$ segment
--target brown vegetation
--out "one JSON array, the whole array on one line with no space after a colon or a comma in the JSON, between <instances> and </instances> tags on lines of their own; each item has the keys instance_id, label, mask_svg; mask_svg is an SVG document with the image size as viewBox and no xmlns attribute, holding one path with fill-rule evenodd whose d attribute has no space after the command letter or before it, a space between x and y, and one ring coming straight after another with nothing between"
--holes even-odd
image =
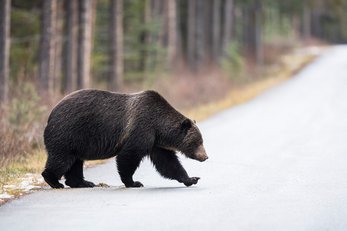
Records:
<instances>
[{"instance_id":1,"label":"brown vegetation","mask_svg":"<svg viewBox=\"0 0 347 231\"><path fill-rule=\"evenodd\" d=\"M0 167L3 168L15 162L20 162L26 159L32 152L32 150L40 146L42 142L42 130L47 112L47 107L42 105L41 99L37 94L33 84L27 83L21 83L17 91L12 92L12 100L4 107L0 111L1 118L0 129Z\"/></svg>"}]
</instances>

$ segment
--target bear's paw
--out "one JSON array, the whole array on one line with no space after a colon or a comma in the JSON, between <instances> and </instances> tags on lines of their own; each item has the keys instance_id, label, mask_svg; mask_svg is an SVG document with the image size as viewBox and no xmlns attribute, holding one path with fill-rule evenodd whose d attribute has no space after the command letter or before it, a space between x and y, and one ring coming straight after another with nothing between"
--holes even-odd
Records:
<instances>
[{"instance_id":1,"label":"bear's paw","mask_svg":"<svg viewBox=\"0 0 347 231\"><path fill-rule=\"evenodd\" d=\"M183 182L185 185L186 186L188 187L194 184L197 184L199 179L201 178L199 177L192 177L188 178L184 181Z\"/></svg>"}]
</instances>

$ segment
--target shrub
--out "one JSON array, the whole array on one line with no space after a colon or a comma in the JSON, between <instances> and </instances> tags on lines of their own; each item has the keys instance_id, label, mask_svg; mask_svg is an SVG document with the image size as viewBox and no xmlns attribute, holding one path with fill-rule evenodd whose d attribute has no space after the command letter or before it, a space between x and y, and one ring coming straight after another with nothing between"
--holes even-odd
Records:
<instances>
[{"instance_id":1,"label":"shrub","mask_svg":"<svg viewBox=\"0 0 347 231\"><path fill-rule=\"evenodd\" d=\"M231 79L235 80L240 77L244 69L244 59L241 53L241 51L240 46L238 42L231 42L228 47L227 47L225 56L221 61L221 66Z\"/></svg>"},{"instance_id":2,"label":"shrub","mask_svg":"<svg viewBox=\"0 0 347 231\"><path fill-rule=\"evenodd\" d=\"M41 105L40 97L37 94L34 85L30 83L25 82L18 85L21 85L17 87L18 91L14 92L12 98L6 107L2 108L0 112L1 119L0 124L0 167L3 167L14 161L22 161L33 149L42 144L42 124L44 112L47 110L47 107Z\"/></svg>"}]
</instances>

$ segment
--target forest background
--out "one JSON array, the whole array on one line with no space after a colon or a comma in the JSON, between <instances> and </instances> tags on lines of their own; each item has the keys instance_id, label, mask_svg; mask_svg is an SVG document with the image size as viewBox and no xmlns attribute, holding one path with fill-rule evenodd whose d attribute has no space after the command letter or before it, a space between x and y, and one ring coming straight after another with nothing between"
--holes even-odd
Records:
<instances>
[{"instance_id":1,"label":"forest background","mask_svg":"<svg viewBox=\"0 0 347 231\"><path fill-rule=\"evenodd\" d=\"M276 82L288 65L283 63L282 57L291 53L294 49L306 47L310 45L322 45L332 43L345 43L347 39L347 0L295 0L287 1L265 0L29 0L0 0L0 187L12 178L24 173L36 173L42 170L45 157L42 139L42 132L50 110L63 96L75 90L86 88L95 88L123 92L134 92L146 89L156 89L176 107L189 115L201 118L215 111L247 99ZM289 56L289 66L299 60L289 71L294 71L308 61L295 55ZM205 110L196 110L201 107Z\"/></svg>"}]
</instances>

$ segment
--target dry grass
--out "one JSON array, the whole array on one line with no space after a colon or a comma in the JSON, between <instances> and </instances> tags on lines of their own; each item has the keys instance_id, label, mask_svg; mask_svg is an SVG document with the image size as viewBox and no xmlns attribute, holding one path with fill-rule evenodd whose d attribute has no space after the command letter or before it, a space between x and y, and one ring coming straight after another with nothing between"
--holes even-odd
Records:
<instances>
[{"instance_id":1,"label":"dry grass","mask_svg":"<svg viewBox=\"0 0 347 231\"><path fill-rule=\"evenodd\" d=\"M270 88L287 79L283 77L277 77L271 78L261 80L247 85L242 87L231 90L229 94L223 99L216 102L203 105L199 106L196 108L186 111L185 114L186 116L195 120L200 121L207 118L212 115L216 113L231 107L242 103L247 101L255 97L266 90Z\"/></svg>"},{"instance_id":2,"label":"dry grass","mask_svg":"<svg viewBox=\"0 0 347 231\"><path fill-rule=\"evenodd\" d=\"M185 110L190 108L194 108L198 105L201 105L214 102L219 99L224 98L226 94L232 86L232 83L224 73L218 70L209 69L204 73L193 74L184 72L176 73L175 76L164 78L160 78L153 87L153 88L159 92L176 108L180 110Z\"/></svg>"},{"instance_id":3,"label":"dry grass","mask_svg":"<svg viewBox=\"0 0 347 231\"><path fill-rule=\"evenodd\" d=\"M0 205L10 199L18 197L24 194L37 187L41 186L43 182L40 176L41 171L46 159L46 152L42 149L36 149L32 151L31 155L27 155L26 157L16 161L12 161L5 166L0 169L0 194L4 195L0 198ZM4 198L7 194L8 198Z\"/></svg>"}]
</instances>

